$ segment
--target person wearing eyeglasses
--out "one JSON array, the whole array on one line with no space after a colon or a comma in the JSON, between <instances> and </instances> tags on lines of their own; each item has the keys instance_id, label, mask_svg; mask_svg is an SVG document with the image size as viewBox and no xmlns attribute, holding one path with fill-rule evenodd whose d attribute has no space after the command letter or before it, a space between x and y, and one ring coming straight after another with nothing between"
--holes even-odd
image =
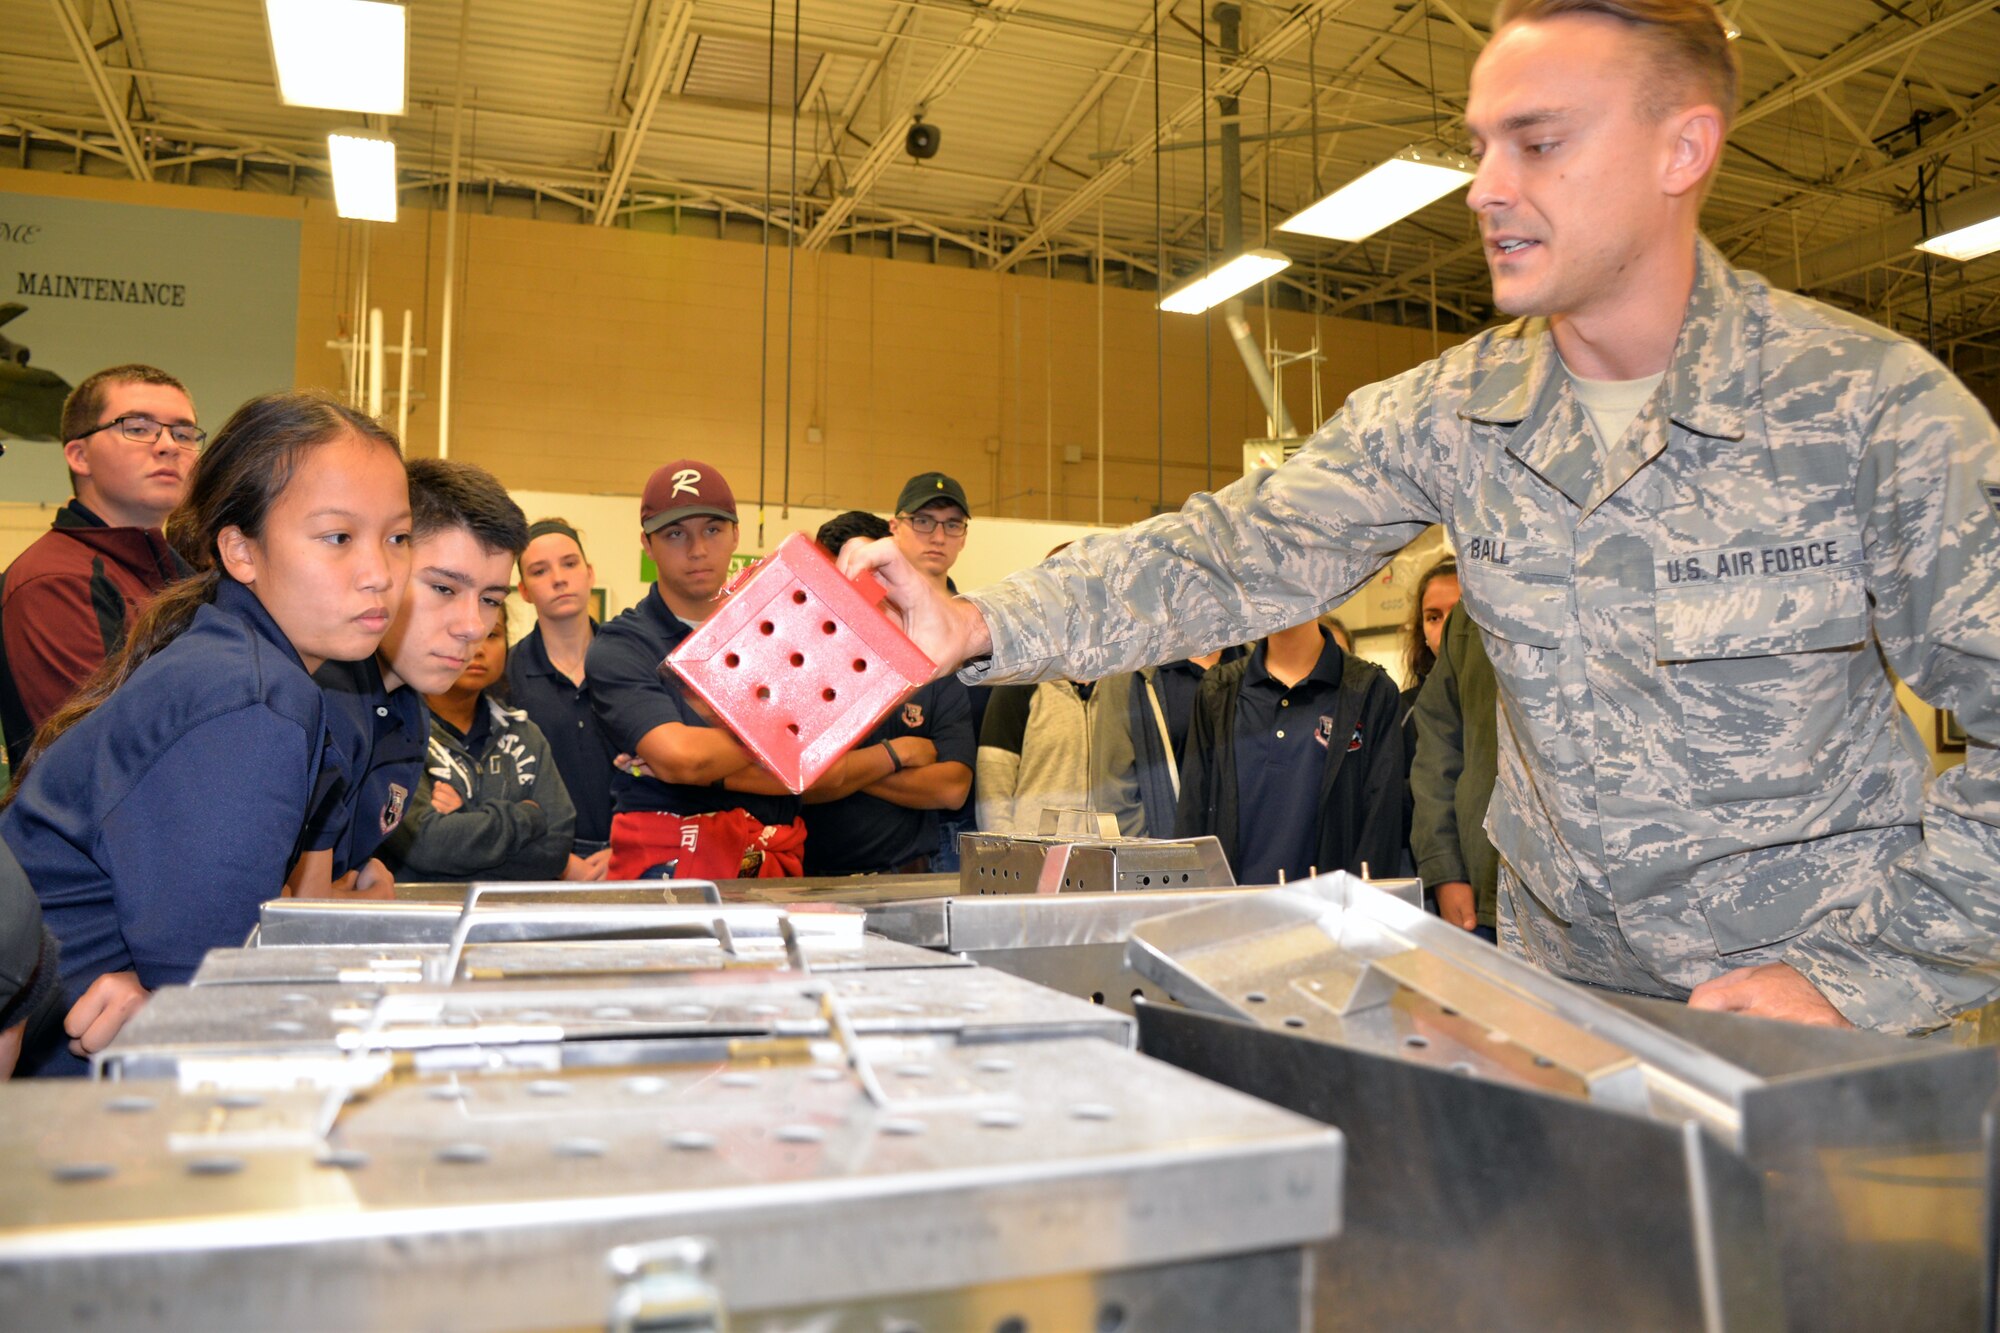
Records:
<instances>
[{"instance_id":1,"label":"person wearing eyeglasses","mask_svg":"<svg viewBox=\"0 0 2000 1333\"><path fill-rule=\"evenodd\" d=\"M126 364L91 374L67 397L62 418L63 452L71 474L73 498L57 512L51 529L19 555L0 579L0 723L10 764L17 769L37 729L107 657L115 655L144 606L166 585L189 573L162 534L163 521L185 495L195 459L206 440L189 393L179 379L150 365Z\"/></svg>"},{"instance_id":2,"label":"person wearing eyeglasses","mask_svg":"<svg viewBox=\"0 0 2000 1333\"><path fill-rule=\"evenodd\" d=\"M926 472L908 479L899 494L890 530L899 550L942 592L957 592L948 575L965 549L971 511L961 484L942 472Z\"/></svg>"},{"instance_id":3,"label":"person wearing eyeglasses","mask_svg":"<svg viewBox=\"0 0 2000 1333\"><path fill-rule=\"evenodd\" d=\"M970 521L970 506L961 483L946 474L933 471L912 476L901 489L889 527L897 547L942 594L957 595L949 573L964 552ZM948 873L959 869L958 836L977 827L976 778L957 809L940 811L938 845L930 860L930 870ZM983 687L967 687L966 694L973 737L980 736L991 691Z\"/></svg>"}]
</instances>

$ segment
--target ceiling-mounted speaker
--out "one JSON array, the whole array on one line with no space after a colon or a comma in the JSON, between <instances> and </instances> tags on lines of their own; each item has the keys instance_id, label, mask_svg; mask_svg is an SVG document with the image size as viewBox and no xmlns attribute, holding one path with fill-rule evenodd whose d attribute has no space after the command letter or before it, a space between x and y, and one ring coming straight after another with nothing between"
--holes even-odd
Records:
<instances>
[{"instance_id":1,"label":"ceiling-mounted speaker","mask_svg":"<svg viewBox=\"0 0 2000 1333\"><path fill-rule=\"evenodd\" d=\"M906 151L913 159L928 160L936 155L940 147L941 133L937 127L919 120L909 128L906 138Z\"/></svg>"}]
</instances>

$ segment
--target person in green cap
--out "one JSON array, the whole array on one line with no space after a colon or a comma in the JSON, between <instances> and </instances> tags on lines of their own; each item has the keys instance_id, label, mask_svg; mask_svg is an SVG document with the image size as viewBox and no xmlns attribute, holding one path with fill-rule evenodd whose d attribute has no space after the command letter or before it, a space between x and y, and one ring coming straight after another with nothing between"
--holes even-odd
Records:
<instances>
[{"instance_id":1,"label":"person in green cap","mask_svg":"<svg viewBox=\"0 0 2000 1333\"><path fill-rule=\"evenodd\" d=\"M969 525L969 505L960 482L941 472L926 472L910 478L901 489L890 525L891 534L901 552L942 592L956 593L948 574L964 551Z\"/></svg>"},{"instance_id":2,"label":"person in green cap","mask_svg":"<svg viewBox=\"0 0 2000 1333\"><path fill-rule=\"evenodd\" d=\"M892 538L906 557L941 593L956 595L957 589L949 573L965 550L970 518L969 503L961 483L945 473L932 471L912 476L901 489L890 524ZM941 812L938 845L929 866L933 871L950 872L959 869L958 835L976 828L974 791L968 790L959 809ZM965 690L973 737L979 736L990 692L983 688Z\"/></svg>"}]
</instances>

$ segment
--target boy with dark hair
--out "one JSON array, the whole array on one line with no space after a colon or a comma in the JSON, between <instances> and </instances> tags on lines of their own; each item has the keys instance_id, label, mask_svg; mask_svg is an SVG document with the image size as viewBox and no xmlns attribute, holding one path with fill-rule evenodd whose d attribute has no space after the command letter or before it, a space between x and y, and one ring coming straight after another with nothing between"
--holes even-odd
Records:
<instances>
[{"instance_id":1,"label":"boy with dark hair","mask_svg":"<svg viewBox=\"0 0 2000 1333\"><path fill-rule=\"evenodd\" d=\"M809 833L805 858L806 874L816 876L886 873L918 874L930 870L938 844L940 811L954 811L964 803L971 785L976 746L967 687L947 677L927 683L901 703L855 746L857 752L903 739L929 741L936 761L922 766L904 766L850 794L824 803L808 798L805 817ZM872 541L891 534L888 524L873 514L852 510L824 523L815 537L830 556L856 536Z\"/></svg>"},{"instance_id":2,"label":"boy with dark hair","mask_svg":"<svg viewBox=\"0 0 2000 1333\"><path fill-rule=\"evenodd\" d=\"M494 476L472 464L423 458L407 463L412 521L412 572L375 657L358 662L327 662L313 676L326 693L328 721L340 762L341 782L321 803L306 833L305 847L288 882L288 891L304 897L350 892L386 897L394 882L373 851L400 825L420 779L430 728L424 696L449 690L503 612L514 560L527 541L526 517Z\"/></svg>"},{"instance_id":3,"label":"boy with dark hair","mask_svg":"<svg viewBox=\"0 0 2000 1333\"><path fill-rule=\"evenodd\" d=\"M408 878L452 881L477 879L534 880L575 877L564 872L578 861L572 852L575 812L542 730L523 712L502 705L493 687L505 681L507 646L504 618L497 619L460 675L446 690L425 696L430 715L428 783L420 781L401 824L382 846L381 859L394 874Z\"/></svg>"},{"instance_id":4,"label":"boy with dark hair","mask_svg":"<svg viewBox=\"0 0 2000 1333\"><path fill-rule=\"evenodd\" d=\"M50 530L26 549L0 577L0 723L11 765L17 769L35 732L98 666L121 647L128 629L157 591L189 572L162 535L164 520L184 496L194 460L206 438L185 387L174 377L152 366L130 364L99 371L78 384L64 404L62 432L74 499L58 510Z\"/></svg>"}]
</instances>

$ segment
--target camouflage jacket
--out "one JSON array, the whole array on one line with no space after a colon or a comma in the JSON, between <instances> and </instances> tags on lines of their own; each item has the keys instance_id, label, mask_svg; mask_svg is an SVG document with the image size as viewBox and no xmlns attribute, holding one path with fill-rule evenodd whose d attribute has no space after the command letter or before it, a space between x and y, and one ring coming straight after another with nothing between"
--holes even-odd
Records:
<instances>
[{"instance_id":1,"label":"camouflage jacket","mask_svg":"<svg viewBox=\"0 0 2000 1333\"><path fill-rule=\"evenodd\" d=\"M1100 535L973 597L993 631L993 656L966 669L967 682L1110 674L1257 637L1341 602L1432 521L1446 524L1458 551L1464 602L1485 634L1500 699L1500 773L1487 827L1508 868L1552 926L1527 940L1530 955L1571 977L1669 996L1746 962L1789 961L1859 1025L1919 1031L2000 991L2000 501L2000 432L1955 376L1904 338L1736 271L1703 239L1689 310L1661 387L1620 442L1599 445L1541 318L1492 330L1401 376L1356 392L1294 459L1120 533ZM1968 762L1926 788L1926 751L1896 702L1884 658L1922 699L1957 712L1970 739Z\"/></svg>"}]
</instances>

